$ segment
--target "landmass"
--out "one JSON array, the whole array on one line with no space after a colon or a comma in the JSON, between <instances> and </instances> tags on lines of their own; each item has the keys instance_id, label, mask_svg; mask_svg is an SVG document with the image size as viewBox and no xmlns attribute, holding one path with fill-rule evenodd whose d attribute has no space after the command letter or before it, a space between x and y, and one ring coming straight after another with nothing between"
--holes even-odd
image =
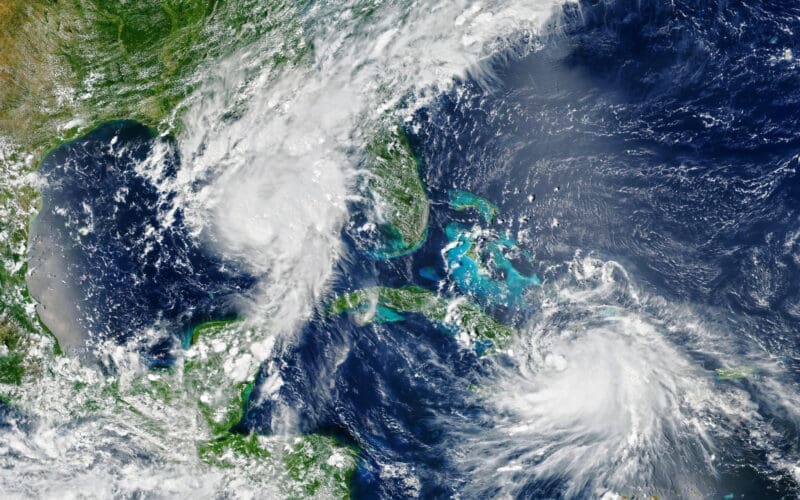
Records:
<instances>
[{"instance_id":1,"label":"landmass","mask_svg":"<svg viewBox=\"0 0 800 500\"><path fill-rule=\"evenodd\" d=\"M0 398L12 405L36 399L32 394L43 382L63 396L59 402L75 419L108 415L113 425L123 424L131 435L178 450L183 449L187 434L173 431L186 413L200 432L189 434L202 460L213 467L240 467L253 477L268 469L277 475L260 478L290 497L307 496L347 497L349 477L354 472L356 451L331 437L318 435L264 436L237 433L231 429L239 422L260 360L243 348L245 342L254 342L252 334L241 330L240 323L218 322L195 327L184 362L168 369L155 369L134 378L97 378L77 366L70 380L59 378L51 367L59 363L60 346L35 313L35 304L27 289L29 223L39 210L39 194L29 174L35 171L49 150L81 136L105 122L131 118L164 134L179 135L186 102L203 82L202 67L256 41L269 37L270 45L259 49L257 60L244 61L246 79L269 65L276 69L304 61L313 45L307 40L294 3L278 0L143 0L133 2L24 0L0 0L0 149Z\"/></svg>"},{"instance_id":2,"label":"landmass","mask_svg":"<svg viewBox=\"0 0 800 500\"><path fill-rule=\"evenodd\" d=\"M253 460L277 460L283 463L287 473L293 480L287 494L317 495L323 491L332 496L342 498L347 496L349 479L355 469L355 449L339 444L334 438L315 434L288 438L277 448L272 439L254 434L245 434L232 430L241 420L254 383L255 375L262 360L251 352L254 345L267 350L269 338L260 336L252 329L243 332L238 320L206 322L191 331L191 346L187 351L183 369L183 384L176 380L167 387L181 387L194 401L201 417L210 432L208 440L198 440L198 454L205 463L225 468L244 465Z\"/></svg>"},{"instance_id":3,"label":"landmass","mask_svg":"<svg viewBox=\"0 0 800 500\"><path fill-rule=\"evenodd\" d=\"M446 267L451 278L462 291L473 295L489 304L508 304L521 307L524 303L524 293L528 288L541 285L541 280L535 272L529 275L521 273L511 260L506 256L506 252L518 250L518 243L507 235L497 235L492 232L483 231L479 228L469 229L455 223L449 223L445 230L449 243L444 252ZM531 264L532 258L519 251Z\"/></svg>"},{"instance_id":4,"label":"landmass","mask_svg":"<svg viewBox=\"0 0 800 500\"><path fill-rule=\"evenodd\" d=\"M10 358L27 373L36 373L42 366L41 353L59 354L61 348L35 314L35 304L27 289L29 223L39 209L39 194L29 174L35 171L49 150L81 136L105 122L131 118L164 134L179 134L186 101L203 81L202 67L268 35L273 42L258 54L261 67L269 64L276 68L302 62L312 48L296 16L296 6L283 0L143 0L132 2L109 2L102 0L0 0L0 123L0 327L16 331L21 339L6 346ZM0 359L0 364L12 362Z\"/></svg>"},{"instance_id":5,"label":"landmass","mask_svg":"<svg viewBox=\"0 0 800 500\"><path fill-rule=\"evenodd\" d=\"M498 207L487 199L466 191L460 190L452 190L449 194L450 205L457 211L464 211L470 209L475 209L480 213L486 223L491 223L498 212Z\"/></svg>"},{"instance_id":6,"label":"landmass","mask_svg":"<svg viewBox=\"0 0 800 500\"><path fill-rule=\"evenodd\" d=\"M238 470L247 475L264 474L262 478L250 478L263 481L286 497L306 497L349 498L349 481L356 468L357 450L339 442L336 438L318 434L286 436L280 435L270 436L244 432L237 428L243 416L262 356L271 349L271 338L266 332L247 326L243 320L234 319L204 323L193 328L188 333L189 345L182 360L170 368L153 369L130 380L118 380L97 386L81 385L75 387L75 399L83 402L82 411L92 416L112 408L114 413L130 421L131 427L146 438L157 440L166 436L178 441L165 445L194 446L200 460L209 466L226 470ZM186 433L168 431L175 426L184 426L192 432Z\"/></svg>"},{"instance_id":7,"label":"landmass","mask_svg":"<svg viewBox=\"0 0 800 500\"><path fill-rule=\"evenodd\" d=\"M380 231L382 237L381 246L375 253L378 258L391 258L410 253L422 245L427 236L429 213L429 201L418 168L418 162L402 129L398 129L378 134L367 147L368 195L372 197L373 204L378 220L382 221Z\"/></svg>"},{"instance_id":8,"label":"landmass","mask_svg":"<svg viewBox=\"0 0 800 500\"><path fill-rule=\"evenodd\" d=\"M388 321L403 321L402 313L415 313L420 314L430 321L441 325L453 333L465 335L478 353L482 354L503 347L515 333L515 329L499 322L485 312L477 305L462 299L448 300L427 289L414 286L408 286L400 288L376 287L359 290L340 296L333 300L329 308L330 313L336 315L347 313L351 314L359 324L387 321L386 310L395 316L389 316Z\"/></svg>"},{"instance_id":9,"label":"landmass","mask_svg":"<svg viewBox=\"0 0 800 500\"><path fill-rule=\"evenodd\" d=\"M718 381L729 380L739 380L751 377L757 373L757 369L752 367L741 366L739 367L732 367L718 368L716 371L717 376L716 377Z\"/></svg>"}]
</instances>

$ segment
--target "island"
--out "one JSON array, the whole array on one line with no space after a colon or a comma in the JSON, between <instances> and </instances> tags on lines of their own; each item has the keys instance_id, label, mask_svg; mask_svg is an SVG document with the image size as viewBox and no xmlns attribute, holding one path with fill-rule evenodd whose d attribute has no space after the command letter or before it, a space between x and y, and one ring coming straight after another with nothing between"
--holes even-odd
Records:
<instances>
[{"instance_id":1,"label":"island","mask_svg":"<svg viewBox=\"0 0 800 500\"><path fill-rule=\"evenodd\" d=\"M388 322L404 320L403 313L416 313L456 334L464 336L479 355L494 351L505 346L515 333L515 329L501 323L486 313L477 305L460 298L448 300L427 289L415 286L407 286L399 288L379 287L367 288L339 296L332 301L328 309L330 314L337 315L348 313L361 325L373 322Z\"/></svg>"}]
</instances>

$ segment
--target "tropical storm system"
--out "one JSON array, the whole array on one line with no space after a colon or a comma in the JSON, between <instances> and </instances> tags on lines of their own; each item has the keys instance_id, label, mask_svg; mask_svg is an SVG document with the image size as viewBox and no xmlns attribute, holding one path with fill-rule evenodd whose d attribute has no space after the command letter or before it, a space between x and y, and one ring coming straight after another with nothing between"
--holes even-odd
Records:
<instances>
[{"instance_id":1,"label":"tropical storm system","mask_svg":"<svg viewBox=\"0 0 800 500\"><path fill-rule=\"evenodd\" d=\"M800 496L800 64L800 3L786 0L298 0L0 0L0 498L602 498L765 499Z\"/></svg>"}]
</instances>

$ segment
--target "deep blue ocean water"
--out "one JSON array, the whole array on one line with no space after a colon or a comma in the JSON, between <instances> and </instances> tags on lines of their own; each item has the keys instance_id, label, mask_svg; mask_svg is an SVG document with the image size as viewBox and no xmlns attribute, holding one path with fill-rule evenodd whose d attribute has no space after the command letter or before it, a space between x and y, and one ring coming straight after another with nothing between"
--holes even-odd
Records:
<instances>
[{"instance_id":1,"label":"deep blue ocean water","mask_svg":"<svg viewBox=\"0 0 800 500\"><path fill-rule=\"evenodd\" d=\"M555 281L578 250L622 263L641 289L704 312L707 320L744 338L753 336L784 363L791 384L797 384L800 301L797 232L800 228L800 122L800 69L784 50L797 48L800 6L792 2L683 2L619 1L587 2L565 8L564 17L550 35L536 40L521 38L517 48L490 59L494 81L466 79L420 112L408 129L431 200L432 212L428 241L416 254L386 262L366 262L346 233L352 254L341 263L334 294L372 285L401 286L409 283L436 289L419 271L426 268L446 277L441 251L447 243L444 228L449 222L480 223L480 214L455 212L447 207L452 189L474 192L496 203L501 214L493 229L530 230L528 246L546 282ZM486 418L485 409L473 406L470 390L491 367L422 318L357 327L346 320L320 317L305 328L299 344L287 350L284 396L307 420L307 430L336 431L364 450L364 460L355 480L358 497L395 497L410 493L404 476L381 474L381 464L402 463L420 479L423 497L451 496L473 480L447 460L450 428ZM796 484L785 474L769 472L764 453L732 438L719 476L711 480L714 497L775 498L792 495ZM531 479L515 491L522 497L559 497L566 485L557 478ZM768 417L782 422L784 452L798 449L797 425L788 416L777 413ZM537 312L487 306L487 310L510 324L523 325ZM331 353L349 349L346 360L332 372ZM266 421L263 407L248 413L257 429ZM699 355L695 361L712 371L720 365ZM541 42L543 48L525 56L525 46Z\"/></svg>"},{"instance_id":2,"label":"deep blue ocean water","mask_svg":"<svg viewBox=\"0 0 800 500\"><path fill-rule=\"evenodd\" d=\"M138 332L151 327L165 331L167 335L142 348L155 365L170 364L176 342L182 343L190 326L210 320L236 316L237 310L231 298L242 293L254 284L254 278L238 270L236 264L219 259L192 238L184 225L182 210L174 206L175 192L160 191L156 184L174 177L180 161L173 142L155 136L154 132L132 120L106 123L79 140L65 144L47 156L39 171L45 183L42 190L43 206L33 224L32 247L43 247L63 259L64 265L55 270L32 269L34 273L53 273L49 280L61 283L74 294L64 313L73 315L82 335L92 342L107 340L127 341ZM163 147L164 154L153 177L148 177L151 167L135 168L151 156L155 147Z\"/></svg>"},{"instance_id":3,"label":"deep blue ocean water","mask_svg":"<svg viewBox=\"0 0 800 500\"><path fill-rule=\"evenodd\" d=\"M494 78L466 78L419 112L407 129L432 204L427 242L414 254L389 260L364 258L368 251L344 229L345 254L337 266L330 297L364 287L418 285L451 296L467 296L503 322L521 328L538 319L537 295L524 295L521 304L492 301L453 282L442 254L449 224L484 227L495 234L528 234L518 245L533 258L514 260L525 276L540 275L543 290L566 275L577 251L621 263L639 289L673 303L690 304L704 319L742 339L754 339L785 366L785 384L797 390L800 355L800 177L800 68L788 50L800 49L800 6L794 2L619 1L568 5L546 35L533 39L521 35L515 48L485 61ZM272 431L276 405L287 405L299 412L301 431L331 433L360 449L361 462L353 481L355 497L399 498L417 491L424 497L450 497L463 490L488 498L500 492L489 487L470 488L476 472L460 469L452 458L454 428L479 432L492 426L492 410L480 405L473 392L507 361L462 348L446 330L416 314L402 321L357 326L349 317L330 317L322 305L297 338L280 350L281 400L261 403L256 389L239 430ZM255 280L215 257L190 238L177 210L175 222L144 252L145 234L172 200L128 169L147 156L156 140L145 128L126 122L109 124L52 154L43 166L45 204L37 223L54 228L73 264L66 276L85 304L84 326L99 335L119 336L163 322L175 336L149 348L155 363L169 363L169 350L191 324L237 314L234 297L247 291ZM764 451L733 435L724 450L719 475L708 479L714 497L776 498L793 496L797 486L788 474L772 469ZM791 417L763 403L755 409L784 433L776 451L791 456L799 450L797 426ZM453 189L478 194L498 206L499 217L487 224L476 211L457 211L448 206ZM514 490L519 497L559 497L565 495L567 477L528 478ZM64 206L69 214L92 214L94 231L81 235L58 212ZM687 351L692 360L713 374L721 361ZM175 154L166 160L164 176L172 176L180 161ZM115 134L128 153L105 151ZM128 189L125 204L114 200L120 188ZM760 402L757 388L742 384Z\"/></svg>"}]
</instances>

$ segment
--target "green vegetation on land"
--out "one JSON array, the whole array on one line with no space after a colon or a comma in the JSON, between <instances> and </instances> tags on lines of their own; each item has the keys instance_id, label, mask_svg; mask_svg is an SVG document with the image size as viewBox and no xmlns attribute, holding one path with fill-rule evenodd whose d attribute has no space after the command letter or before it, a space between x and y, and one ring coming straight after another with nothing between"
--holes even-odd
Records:
<instances>
[{"instance_id":1,"label":"green vegetation on land","mask_svg":"<svg viewBox=\"0 0 800 500\"><path fill-rule=\"evenodd\" d=\"M426 239L429 214L429 202L418 169L418 163L402 130L398 129L378 134L367 147L367 168L369 175L367 186L379 215L384 221L381 231L383 238L383 247L378 253L378 257L389 258L406 254L418 248Z\"/></svg>"},{"instance_id":2,"label":"green vegetation on land","mask_svg":"<svg viewBox=\"0 0 800 500\"><path fill-rule=\"evenodd\" d=\"M0 72L0 134L14 140L25 153L36 153L36 158L59 142L74 138L103 122L116 119L133 119L165 131L175 125L173 118L181 103L198 84L200 67L258 40L273 31L281 30L273 46L263 58L269 63L276 65L299 61L310 48L292 15L294 4L283 0L141 0L134 1L80 0L0 0Z\"/></svg>"},{"instance_id":3,"label":"green vegetation on land","mask_svg":"<svg viewBox=\"0 0 800 500\"><path fill-rule=\"evenodd\" d=\"M34 303L26 289L28 223L38 210L39 197L27 176L38 167L46 152L95 128L100 123L118 119L134 119L163 133L178 134L187 99L207 81L204 68L215 64L245 45L256 45L256 57L240 63L245 84L265 68L276 70L302 61L312 49L297 15L298 4L285 0L0 0L0 233L0 399L13 400L18 383L31 390L35 374L52 376L47 382L57 386L62 382L44 367L60 353L56 342L34 315ZM258 340L234 322L215 322L194 328L184 362L168 370L153 370L129 380L100 380L63 382L74 398L63 403L75 416L108 414L114 423L120 419L147 442L170 442L175 432L165 415L180 416L195 407L196 426L204 431L190 434L201 459L210 465L258 471L264 462L288 479L277 487L288 496L319 495L340 497L347 496L347 480L355 468L355 451L325 436L269 437L239 434L231 430L242 418L259 362L245 347Z\"/></svg>"},{"instance_id":4,"label":"green vegetation on land","mask_svg":"<svg viewBox=\"0 0 800 500\"><path fill-rule=\"evenodd\" d=\"M214 436L224 435L241 420L244 413L244 406L253 387L253 378L259 362L248 353L239 353L236 360L231 354L231 347L239 345L238 336L239 330L234 322L217 321L198 326L193 331L191 349L183 367L183 382L188 394L194 398L202 416ZM242 374L237 376L229 372L234 368ZM242 363L241 368L235 363Z\"/></svg>"},{"instance_id":5,"label":"green vegetation on land","mask_svg":"<svg viewBox=\"0 0 800 500\"><path fill-rule=\"evenodd\" d=\"M756 374L757 370L752 367L742 366L744 367L732 367L720 368L716 370L717 376L717 380L721 381L726 380L741 380L752 376Z\"/></svg>"},{"instance_id":6,"label":"green vegetation on land","mask_svg":"<svg viewBox=\"0 0 800 500\"><path fill-rule=\"evenodd\" d=\"M192 347L188 353L190 356L184 364L183 379L187 393L194 399L205 423L211 431L211 439L198 444L198 452L201 459L209 464L227 468L254 460L282 460L291 481L291 488L301 489L300 494L314 496L323 488L327 495L338 497L347 496L349 478L355 468L355 450L339 444L334 438L318 435L297 436L289 449L269 450L263 437L238 433L232 429L241 420L252 389L259 361L243 350L244 343L241 329L236 321L219 321L205 324L194 329ZM293 495L299 492L287 491ZM251 337L248 341L259 340Z\"/></svg>"},{"instance_id":7,"label":"green vegetation on land","mask_svg":"<svg viewBox=\"0 0 800 500\"><path fill-rule=\"evenodd\" d=\"M297 493L308 498L318 497L323 490L333 498L350 498L350 492L348 487L352 475L355 471L355 452L352 448L343 446L333 438L319 435L310 435L295 439L291 448L284 457L284 463L292 480L298 485L302 485ZM323 462L319 457L329 457Z\"/></svg>"},{"instance_id":8,"label":"green vegetation on land","mask_svg":"<svg viewBox=\"0 0 800 500\"><path fill-rule=\"evenodd\" d=\"M419 313L429 320L449 327L454 327L467 334L472 339L478 341L490 341L497 348L501 347L516 333L513 328L502 324L486 313L478 305L458 300L450 302L429 290L413 285L400 288L376 287L359 290L336 298L329 307L329 312L336 315L346 313L353 314L357 321L364 324L374 321L376 308L381 306L397 313Z\"/></svg>"},{"instance_id":9,"label":"green vegetation on land","mask_svg":"<svg viewBox=\"0 0 800 500\"><path fill-rule=\"evenodd\" d=\"M355 469L356 451L331 437L313 434L281 438L242 433L234 427L242 420L260 362L248 351L248 347L265 339L255 331L245 328L240 320L206 322L192 329L192 342L184 361L174 369L154 371L135 380L126 392L116 389L119 401L131 408L136 407L126 402L126 398L150 397L183 413L193 407L197 409L197 423L205 432L198 433L196 443L198 456L205 464L226 469L241 468L248 469L265 462L274 466L280 464L290 481L279 486L287 496L319 496L342 498L348 495L349 479Z\"/></svg>"},{"instance_id":10,"label":"green vegetation on land","mask_svg":"<svg viewBox=\"0 0 800 500\"><path fill-rule=\"evenodd\" d=\"M118 119L134 119L163 133L177 133L185 101L203 80L203 69L242 47L270 36L271 43L260 49L253 74L264 67L299 63L311 48L295 14L296 4L287 0L147 0L125 1L89 0L0 0L0 181L0 327L22 332L26 336L11 349L0 353L0 365L7 374L1 380L20 381L20 374L36 371L39 361L30 356L31 346L42 347L37 352L60 352L56 341L34 314L34 304L26 289L28 225L38 210L39 196L28 177L48 151L91 130L101 123Z\"/></svg>"},{"instance_id":11,"label":"green vegetation on land","mask_svg":"<svg viewBox=\"0 0 800 500\"><path fill-rule=\"evenodd\" d=\"M491 223L498 212L498 207L485 198L479 196L469 192L460 190L453 190L449 193L450 204L456 211L462 211L470 209L474 209L478 211L487 223Z\"/></svg>"}]
</instances>

